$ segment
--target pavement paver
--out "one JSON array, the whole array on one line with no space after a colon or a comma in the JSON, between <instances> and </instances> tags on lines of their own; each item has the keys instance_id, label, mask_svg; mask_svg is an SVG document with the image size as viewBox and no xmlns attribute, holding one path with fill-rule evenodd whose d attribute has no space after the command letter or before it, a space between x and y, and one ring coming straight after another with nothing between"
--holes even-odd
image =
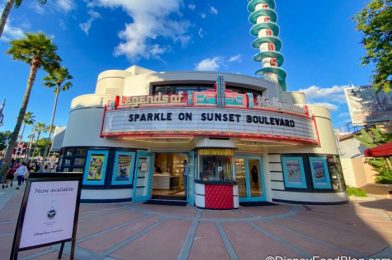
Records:
<instances>
[{"instance_id":1,"label":"pavement paver","mask_svg":"<svg viewBox=\"0 0 392 260\"><path fill-rule=\"evenodd\" d=\"M127 259L264 259L268 256L295 257L309 258L316 256L327 258L335 258L339 256L364 257L392 257L392 199L384 198L377 198L373 200L355 200L346 205L323 206L278 204L274 206L242 207L238 210L228 211L199 210L189 206L167 206L129 203L81 204L80 211L75 255L77 259L104 259L108 260ZM8 188L0 191L0 253L0 260L9 258L16 222L23 193L23 189ZM21 252L18 259L57 259L59 245ZM70 244L65 245L63 259L69 259ZM279 260L273 258L268 260Z\"/></svg>"}]
</instances>

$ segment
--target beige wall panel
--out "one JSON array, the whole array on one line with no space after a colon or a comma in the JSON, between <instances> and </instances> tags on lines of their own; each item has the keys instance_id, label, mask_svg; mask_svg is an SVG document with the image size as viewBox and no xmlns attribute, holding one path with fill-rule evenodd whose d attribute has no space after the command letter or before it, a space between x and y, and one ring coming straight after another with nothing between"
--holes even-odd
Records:
<instances>
[{"instance_id":1,"label":"beige wall panel","mask_svg":"<svg viewBox=\"0 0 392 260\"><path fill-rule=\"evenodd\" d=\"M285 189L284 184L283 182L279 182L271 181L270 184L270 188L273 189L278 189L283 190Z\"/></svg>"},{"instance_id":2,"label":"beige wall panel","mask_svg":"<svg viewBox=\"0 0 392 260\"><path fill-rule=\"evenodd\" d=\"M348 158L341 158L341 163L344 176L345 183L347 186L354 187L358 187L357 184L356 175L353 168L352 159Z\"/></svg>"},{"instance_id":3,"label":"beige wall panel","mask_svg":"<svg viewBox=\"0 0 392 260\"><path fill-rule=\"evenodd\" d=\"M268 174L270 178L270 180L284 180L283 175L283 173L273 172L269 172Z\"/></svg>"},{"instance_id":4,"label":"beige wall panel","mask_svg":"<svg viewBox=\"0 0 392 260\"><path fill-rule=\"evenodd\" d=\"M268 161L271 162L281 162L281 155L279 154L275 154L271 155L271 154L267 156Z\"/></svg>"},{"instance_id":5,"label":"beige wall panel","mask_svg":"<svg viewBox=\"0 0 392 260\"><path fill-rule=\"evenodd\" d=\"M119 140L104 138L100 138L100 132L103 115L103 108L90 108L88 109L81 109L75 110L70 112L66 131L63 143L63 147L74 146L94 146L117 147L126 147L131 148L130 144L123 140Z\"/></svg>"},{"instance_id":6,"label":"beige wall panel","mask_svg":"<svg viewBox=\"0 0 392 260\"><path fill-rule=\"evenodd\" d=\"M269 166L270 171L282 171L282 165L279 163L280 164L276 163L270 163Z\"/></svg>"}]
</instances>

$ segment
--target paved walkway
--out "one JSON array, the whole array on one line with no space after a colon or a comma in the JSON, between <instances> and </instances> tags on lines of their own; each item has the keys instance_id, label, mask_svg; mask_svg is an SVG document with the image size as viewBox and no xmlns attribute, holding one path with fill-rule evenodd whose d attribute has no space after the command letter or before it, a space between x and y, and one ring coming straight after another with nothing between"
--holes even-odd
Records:
<instances>
[{"instance_id":1,"label":"paved walkway","mask_svg":"<svg viewBox=\"0 0 392 260\"><path fill-rule=\"evenodd\" d=\"M274 206L252 207L242 207L238 210L222 211L197 210L191 207L151 205L126 203L98 204L81 204L77 236L76 259L83 259L255 259L282 260L294 257L310 258L314 256L333 258L340 256L363 257L392 257L392 199L380 199L363 201L357 200L347 205L331 206L288 205L282 204ZM0 191L0 259L8 259L23 190L8 189ZM20 259L57 259L58 245L39 249L21 252ZM69 245L66 245L63 259L69 259ZM280 256L283 258L267 258L267 256Z\"/></svg>"}]
</instances>

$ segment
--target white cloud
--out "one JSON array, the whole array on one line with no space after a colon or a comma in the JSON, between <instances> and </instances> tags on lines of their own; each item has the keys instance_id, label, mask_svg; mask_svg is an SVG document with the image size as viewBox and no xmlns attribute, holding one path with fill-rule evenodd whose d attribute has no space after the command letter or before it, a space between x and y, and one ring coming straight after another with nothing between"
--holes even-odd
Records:
<instances>
[{"instance_id":1,"label":"white cloud","mask_svg":"<svg viewBox=\"0 0 392 260\"><path fill-rule=\"evenodd\" d=\"M65 12L68 12L75 8L75 5L74 0L57 0L55 3L58 9L59 8L61 10Z\"/></svg>"},{"instance_id":2,"label":"white cloud","mask_svg":"<svg viewBox=\"0 0 392 260\"><path fill-rule=\"evenodd\" d=\"M206 35L206 33L201 27L198 32L199 37L202 38Z\"/></svg>"},{"instance_id":3,"label":"white cloud","mask_svg":"<svg viewBox=\"0 0 392 260\"><path fill-rule=\"evenodd\" d=\"M200 13L201 18L204 19L205 19L207 15L204 13Z\"/></svg>"},{"instance_id":4,"label":"white cloud","mask_svg":"<svg viewBox=\"0 0 392 260\"><path fill-rule=\"evenodd\" d=\"M213 14L217 15L218 14L218 10L213 6L211 6L210 9L210 13Z\"/></svg>"},{"instance_id":5,"label":"white cloud","mask_svg":"<svg viewBox=\"0 0 392 260\"><path fill-rule=\"evenodd\" d=\"M41 15L45 13L45 9L41 4L40 5L38 1L33 1L30 5L34 12L38 14L42 14Z\"/></svg>"},{"instance_id":6,"label":"white cloud","mask_svg":"<svg viewBox=\"0 0 392 260\"><path fill-rule=\"evenodd\" d=\"M170 39L174 42L179 42L183 45L187 44L190 40L188 33L190 22L186 20L175 19L173 15L177 14L180 18L180 11L182 0L96 0L93 5L97 6L111 8L123 8L131 18L132 22L125 24L125 29L120 32L119 36L122 41L115 49L114 53L116 56L125 55L128 59L133 60L141 57L148 58L152 58L158 54L163 54L167 49L159 46L154 48L155 42L158 38Z\"/></svg>"},{"instance_id":7,"label":"white cloud","mask_svg":"<svg viewBox=\"0 0 392 260\"><path fill-rule=\"evenodd\" d=\"M239 62L241 58L241 55L237 54L239 55L235 55L228 58L216 56L217 57L203 59L203 60L196 64L195 69L195 70L204 71L215 71L221 68L222 67L227 67L227 63L235 62Z\"/></svg>"},{"instance_id":8,"label":"white cloud","mask_svg":"<svg viewBox=\"0 0 392 260\"><path fill-rule=\"evenodd\" d=\"M196 5L194 4L188 4L188 8L193 11L194 10L196 9Z\"/></svg>"},{"instance_id":9,"label":"white cloud","mask_svg":"<svg viewBox=\"0 0 392 260\"><path fill-rule=\"evenodd\" d=\"M304 92L306 96L307 103L314 105L318 105L323 106L327 108L331 111L335 111L335 115L341 118L347 116L347 113L340 113L339 110L344 109L344 105L346 102L344 91L345 88L349 87L348 85L344 85L340 86L336 85L331 87L325 88L313 85L307 88L298 90L300 92Z\"/></svg>"},{"instance_id":10,"label":"white cloud","mask_svg":"<svg viewBox=\"0 0 392 260\"><path fill-rule=\"evenodd\" d=\"M89 15L89 19L84 23L80 23L79 25L82 31L87 35L89 34L89 31L91 27L93 21L101 17L101 15L99 13L92 10L89 10L88 15Z\"/></svg>"},{"instance_id":11,"label":"white cloud","mask_svg":"<svg viewBox=\"0 0 392 260\"><path fill-rule=\"evenodd\" d=\"M202 71L214 71L218 70L221 66L223 61L221 57L215 57L211 58L207 58L201 61L197 64L196 65L195 70Z\"/></svg>"},{"instance_id":12,"label":"white cloud","mask_svg":"<svg viewBox=\"0 0 392 260\"><path fill-rule=\"evenodd\" d=\"M152 46L151 51L152 56L157 57L161 56L160 55L165 53L168 49L160 46L161 45L156 44Z\"/></svg>"},{"instance_id":13,"label":"white cloud","mask_svg":"<svg viewBox=\"0 0 392 260\"><path fill-rule=\"evenodd\" d=\"M297 90L306 94L306 97L310 102L315 101L319 99L327 99L334 102L342 104L346 102L344 93L344 89L350 86L346 85L340 86L334 86L327 88L322 88L314 85L304 89Z\"/></svg>"},{"instance_id":14,"label":"white cloud","mask_svg":"<svg viewBox=\"0 0 392 260\"><path fill-rule=\"evenodd\" d=\"M341 118L345 118L350 117L350 113L348 112L342 112L344 113L339 113L338 117Z\"/></svg>"},{"instance_id":15,"label":"white cloud","mask_svg":"<svg viewBox=\"0 0 392 260\"><path fill-rule=\"evenodd\" d=\"M16 39L23 38L25 34L25 33L22 29L11 25L10 19L5 25L3 32L2 38L1 39L5 41L8 41Z\"/></svg>"},{"instance_id":16,"label":"white cloud","mask_svg":"<svg viewBox=\"0 0 392 260\"><path fill-rule=\"evenodd\" d=\"M228 62L240 62L241 60L241 56L242 55L238 54L234 56L231 56L228 60Z\"/></svg>"}]
</instances>

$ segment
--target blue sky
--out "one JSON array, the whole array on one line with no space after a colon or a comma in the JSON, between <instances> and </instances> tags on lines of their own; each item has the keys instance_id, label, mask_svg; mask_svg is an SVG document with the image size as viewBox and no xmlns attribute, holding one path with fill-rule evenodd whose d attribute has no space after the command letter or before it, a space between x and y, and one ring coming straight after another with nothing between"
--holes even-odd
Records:
<instances>
[{"instance_id":1,"label":"blue sky","mask_svg":"<svg viewBox=\"0 0 392 260\"><path fill-rule=\"evenodd\" d=\"M125 69L135 64L152 70L163 71L193 70L198 69L224 71L252 75L261 67L251 59L258 51L250 46L254 37L249 34L250 25L248 21L247 0L210 0L206 1L188 0L49 0L45 6L41 7L34 1L24 1L21 7L12 11L0 44L1 89L0 100L6 99L4 124L0 130L13 130L24 92L29 70L28 65L11 59L5 52L9 47L9 40L22 37L24 32L43 32L50 36L59 49L59 54L63 60L63 66L68 67L73 77L73 87L69 91L61 93L55 123L63 126L67 125L69 107L72 99L77 96L94 92L97 77L100 72L110 69ZM372 67L362 67L359 63L364 51L360 43L362 35L356 31L352 17L367 4L368 0L329 0L325 1L303 0L277 0L278 23L281 29L280 36L283 43L282 53L285 57L284 69L288 72L288 91L303 90L307 95L308 103L322 103L331 108L335 127L340 126L350 121L348 110L344 97L343 89L350 84L359 85L369 84ZM42 78L46 75L44 71L40 71L35 82L28 108L36 117L37 121L49 124L54 97L53 90L45 88L42 84ZM6 0L1 0L1 10Z\"/></svg>"}]
</instances>

